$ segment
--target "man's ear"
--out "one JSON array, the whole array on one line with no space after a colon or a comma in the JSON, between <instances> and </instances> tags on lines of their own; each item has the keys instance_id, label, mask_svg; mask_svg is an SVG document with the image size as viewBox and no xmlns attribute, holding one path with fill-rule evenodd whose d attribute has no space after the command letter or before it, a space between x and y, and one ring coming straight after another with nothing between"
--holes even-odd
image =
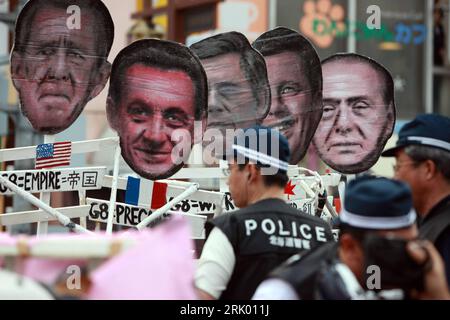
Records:
<instances>
[{"instance_id":1,"label":"man's ear","mask_svg":"<svg viewBox=\"0 0 450 320\"><path fill-rule=\"evenodd\" d=\"M89 100L90 100L96 97L104 88L109 78L111 70L111 63L105 60L102 63L95 74L93 81L93 87L91 91L89 96Z\"/></svg>"},{"instance_id":2,"label":"man's ear","mask_svg":"<svg viewBox=\"0 0 450 320\"><path fill-rule=\"evenodd\" d=\"M435 162L429 159L425 161L424 160L425 172L425 178L428 180L430 180L434 178L439 172L437 169Z\"/></svg>"},{"instance_id":3,"label":"man's ear","mask_svg":"<svg viewBox=\"0 0 450 320\"><path fill-rule=\"evenodd\" d=\"M358 280L362 281L363 277L363 270L365 257L364 256L364 252L360 243L357 239L355 239L352 235L348 233L340 234L339 243L340 248L339 253L340 260L349 267Z\"/></svg>"},{"instance_id":4,"label":"man's ear","mask_svg":"<svg viewBox=\"0 0 450 320\"><path fill-rule=\"evenodd\" d=\"M10 72L11 70L11 76L14 87L19 91L21 88L21 82L20 80L25 78L25 74L24 76L22 65L23 67L23 59L21 54L16 51L13 51L10 58L11 62L11 67Z\"/></svg>"},{"instance_id":5,"label":"man's ear","mask_svg":"<svg viewBox=\"0 0 450 320\"><path fill-rule=\"evenodd\" d=\"M393 103L392 101L388 107L387 118L388 123L386 127L385 134L385 140L387 141L391 136L392 135L395 123L395 108Z\"/></svg>"},{"instance_id":6,"label":"man's ear","mask_svg":"<svg viewBox=\"0 0 450 320\"><path fill-rule=\"evenodd\" d=\"M339 240L341 249L348 258L353 259L355 258L355 254L361 249L359 243L354 237L347 233L343 233L345 234L342 234Z\"/></svg>"},{"instance_id":7,"label":"man's ear","mask_svg":"<svg viewBox=\"0 0 450 320\"><path fill-rule=\"evenodd\" d=\"M260 104L265 106L264 107L268 106L267 109L257 105L256 110L256 115L258 118L256 119L262 122L265 118L266 118L270 111L271 105L271 95L270 88L268 85L267 88L264 92L259 93L260 99L264 102Z\"/></svg>"},{"instance_id":8,"label":"man's ear","mask_svg":"<svg viewBox=\"0 0 450 320\"><path fill-rule=\"evenodd\" d=\"M248 173L247 180L252 181L254 181L260 174L261 176L261 172L255 164L249 163L251 164L247 164L248 169Z\"/></svg>"},{"instance_id":9,"label":"man's ear","mask_svg":"<svg viewBox=\"0 0 450 320\"><path fill-rule=\"evenodd\" d=\"M118 118L117 109L115 108L115 104L113 100L110 96L108 96L106 104L106 113L108 121L112 129L113 129L116 131L118 131Z\"/></svg>"},{"instance_id":10,"label":"man's ear","mask_svg":"<svg viewBox=\"0 0 450 320\"><path fill-rule=\"evenodd\" d=\"M313 100L312 107L309 111L310 113L309 118L310 116L310 120L312 123L314 127L315 125L316 130L322 118L323 114L323 97L322 92L316 92L313 97ZM314 135L315 131L311 134Z\"/></svg>"},{"instance_id":11,"label":"man's ear","mask_svg":"<svg viewBox=\"0 0 450 320\"><path fill-rule=\"evenodd\" d=\"M206 129L207 123L207 119L206 112L203 112L202 116L200 120L195 120L194 129L194 139L193 143L195 144L200 143L203 141L203 136Z\"/></svg>"}]
</instances>

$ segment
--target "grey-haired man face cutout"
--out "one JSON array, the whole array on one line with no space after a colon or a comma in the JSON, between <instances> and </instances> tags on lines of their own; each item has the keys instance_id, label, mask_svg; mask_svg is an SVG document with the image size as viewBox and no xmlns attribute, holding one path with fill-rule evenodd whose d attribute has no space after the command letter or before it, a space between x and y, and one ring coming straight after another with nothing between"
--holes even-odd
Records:
<instances>
[{"instance_id":1,"label":"grey-haired man face cutout","mask_svg":"<svg viewBox=\"0 0 450 320\"><path fill-rule=\"evenodd\" d=\"M385 100L386 83L381 74L368 63L341 61L326 62L322 67L323 77L323 115L314 137L313 141L322 160L333 169L343 173L358 173L368 169L375 164L392 132L395 119L395 112L393 102Z\"/></svg>"},{"instance_id":2,"label":"grey-haired man face cutout","mask_svg":"<svg viewBox=\"0 0 450 320\"><path fill-rule=\"evenodd\" d=\"M259 106L254 95L252 87L250 83L246 78L245 73L241 66L240 62L241 56L237 53L229 53L201 60L203 66L207 75L209 91L208 98L208 127L215 128L245 128L254 125L259 117L258 110Z\"/></svg>"},{"instance_id":3,"label":"grey-haired man face cutout","mask_svg":"<svg viewBox=\"0 0 450 320\"><path fill-rule=\"evenodd\" d=\"M15 47L11 57L12 78L15 87L18 91L21 104L21 110L36 131L40 133L49 134L59 133L67 128L76 120L88 101L98 95L104 87L109 76L110 65L105 58L99 56L97 41L102 41L96 37L99 32L95 30L96 18L93 12L87 10L81 11L82 21L80 28L69 28L67 22L70 15L63 9L47 6L37 11L29 25L29 33L27 43L22 45L23 50L19 50Z\"/></svg>"}]
</instances>

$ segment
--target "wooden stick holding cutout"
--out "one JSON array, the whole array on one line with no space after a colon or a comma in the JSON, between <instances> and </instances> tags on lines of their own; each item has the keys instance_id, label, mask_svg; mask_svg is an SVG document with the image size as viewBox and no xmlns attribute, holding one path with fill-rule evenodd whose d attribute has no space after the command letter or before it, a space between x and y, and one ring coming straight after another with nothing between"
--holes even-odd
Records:
<instances>
[{"instance_id":1,"label":"wooden stick holding cutout","mask_svg":"<svg viewBox=\"0 0 450 320\"><path fill-rule=\"evenodd\" d=\"M37 225L37 231L36 233L38 238L40 235L44 235L48 233L48 222L38 222ZM40 193L40 200L44 203L48 205L50 205L51 196L51 192L44 192ZM44 142L45 144L50 143L54 143L55 141L55 136L53 135L44 135Z\"/></svg>"},{"instance_id":2,"label":"wooden stick holding cutout","mask_svg":"<svg viewBox=\"0 0 450 320\"><path fill-rule=\"evenodd\" d=\"M199 184L195 183L194 183L182 193L167 203L162 207L155 211L136 226L137 230L142 230L149 224L153 221L157 219L172 208L174 205L181 201L185 199L197 191L199 187Z\"/></svg>"},{"instance_id":3,"label":"wooden stick holding cutout","mask_svg":"<svg viewBox=\"0 0 450 320\"><path fill-rule=\"evenodd\" d=\"M88 230L84 228L77 224L73 223L70 219L51 207L46 203L27 192L8 180L4 177L0 176L0 183L9 188L14 192L32 204L43 210L56 218L63 226L80 233L93 233Z\"/></svg>"},{"instance_id":4,"label":"wooden stick holding cutout","mask_svg":"<svg viewBox=\"0 0 450 320\"><path fill-rule=\"evenodd\" d=\"M112 234L113 228L113 221L116 204L117 188L118 180L119 164L121 152L121 149L119 143L116 147L114 161L113 177L111 190L110 203L108 211L108 220L106 229L106 233L108 234Z\"/></svg>"}]
</instances>

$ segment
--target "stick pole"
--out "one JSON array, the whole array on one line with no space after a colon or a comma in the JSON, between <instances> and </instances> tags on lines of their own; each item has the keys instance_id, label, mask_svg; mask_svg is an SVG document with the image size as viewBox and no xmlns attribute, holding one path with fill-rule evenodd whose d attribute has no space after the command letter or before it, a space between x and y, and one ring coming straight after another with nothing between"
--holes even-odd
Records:
<instances>
[{"instance_id":1,"label":"stick pole","mask_svg":"<svg viewBox=\"0 0 450 320\"><path fill-rule=\"evenodd\" d=\"M154 212L135 227L139 230L140 230L144 229L147 225L161 216L172 208L174 205L188 197L192 194L196 192L198 190L199 186L198 184L193 184L187 189L182 193L176 197L159 209Z\"/></svg>"},{"instance_id":2,"label":"stick pole","mask_svg":"<svg viewBox=\"0 0 450 320\"><path fill-rule=\"evenodd\" d=\"M63 226L80 233L91 233L91 232L77 224L73 223L70 219L51 207L47 204L41 200L37 198L31 194L20 188L8 180L4 177L0 176L0 183L9 188L14 192L32 204L43 210L56 218Z\"/></svg>"},{"instance_id":3,"label":"stick pole","mask_svg":"<svg viewBox=\"0 0 450 320\"><path fill-rule=\"evenodd\" d=\"M37 237L41 236L39 235L44 235L48 233L48 222L38 222L37 225ZM44 193L40 193L40 198L42 202L48 205L50 205L51 196L51 192L42 192ZM54 143L55 141L55 136L53 135L44 135L44 143Z\"/></svg>"},{"instance_id":4,"label":"stick pole","mask_svg":"<svg viewBox=\"0 0 450 320\"><path fill-rule=\"evenodd\" d=\"M107 223L106 232L108 235L112 234L113 228L113 221L116 204L117 190L118 180L119 164L121 152L120 144L116 146L114 161L113 178L111 190L110 203L108 211L108 218Z\"/></svg>"}]
</instances>

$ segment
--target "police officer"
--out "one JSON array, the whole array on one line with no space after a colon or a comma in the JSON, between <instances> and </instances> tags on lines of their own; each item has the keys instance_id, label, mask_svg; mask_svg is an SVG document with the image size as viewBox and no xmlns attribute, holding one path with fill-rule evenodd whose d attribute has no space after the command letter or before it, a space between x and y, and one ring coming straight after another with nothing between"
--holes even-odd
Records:
<instances>
[{"instance_id":1,"label":"police officer","mask_svg":"<svg viewBox=\"0 0 450 320\"><path fill-rule=\"evenodd\" d=\"M447 286L441 258L430 242L419 242L415 240L418 234L416 223L416 214L412 206L412 200L409 188L405 183L389 179L365 176L351 181L346 188L344 207L339 216L340 233L338 243L328 243L303 256L295 255L285 264L276 269L257 289L253 299L280 299L284 300L299 299L360 299L366 297L366 289L390 289L397 288L405 290L406 295L416 298L449 299L450 295ZM378 285L376 280L377 275L371 270L379 266ZM371 281L370 276L375 276L375 281Z\"/></svg>"},{"instance_id":2,"label":"police officer","mask_svg":"<svg viewBox=\"0 0 450 320\"><path fill-rule=\"evenodd\" d=\"M394 148L385 151L382 156L390 157L395 156L396 162L394 169L396 178L409 184L412 190L414 206L420 217L419 222L419 230L420 236L433 242L445 262L447 280L450 286L450 118L435 114L424 114L418 116L412 121L404 125L399 134L399 138Z\"/></svg>"},{"instance_id":3,"label":"police officer","mask_svg":"<svg viewBox=\"0 0 450 320\"><path fill-rule=\"evenodd\" d=\"M287 174L290 152L287 139L276 130L258 126L239 131L230 150L225 156L228 161L229 169L228 185L233 201L240 210L222 215L206 223L207 238L198 265L195 282L201 299L250 299L259 283L275 268L291 256L299 252L305 253L333 239L330 227L324 221L295 209L285 202L284 189L288 179Z\"/></svg>"}]
</instances>

